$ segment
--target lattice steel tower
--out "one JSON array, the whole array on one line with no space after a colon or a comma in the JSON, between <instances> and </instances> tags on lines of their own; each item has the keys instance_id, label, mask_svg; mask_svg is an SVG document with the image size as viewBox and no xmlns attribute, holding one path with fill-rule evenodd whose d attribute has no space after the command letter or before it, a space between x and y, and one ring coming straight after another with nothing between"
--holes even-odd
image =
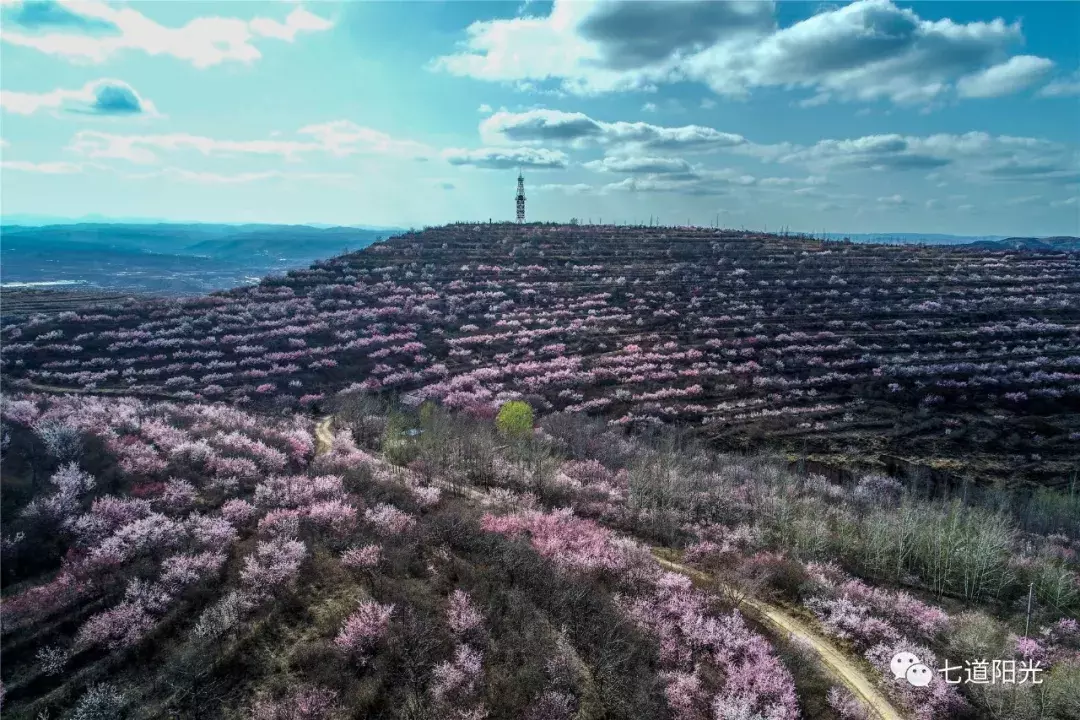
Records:
<instances>
[{"instance_id":1,"label":"lattice steel tower","mask_svg":"<svg viewBox=\"0 0 1080 720\"><path fill-rule=\"evenodd\" d=\"M524 191L524 180L519 168L519 175L517 179L516 206L516 219L518 223L525 223L525 203L526 199Z\"/></svg>"}]
</instances>

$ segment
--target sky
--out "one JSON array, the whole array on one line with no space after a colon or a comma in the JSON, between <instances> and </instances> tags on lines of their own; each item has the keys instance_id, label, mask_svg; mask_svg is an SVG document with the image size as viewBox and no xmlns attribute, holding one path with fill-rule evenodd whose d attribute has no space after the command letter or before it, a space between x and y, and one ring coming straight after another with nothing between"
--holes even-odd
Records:
<instances>
[{"instance_id":1,"label":"sky","mask_svg":"<svg viewBox=\"0 0 1080 720\"><path fill-rule=\"evenodd\" d=\"M913 232L982 235L1080 235L1080 2L726 2L618 0L560 2L339 2L148 0L133 2L0 0L0 214L135 216L182 221L369 224L412 227L458 221L512 220L517 171L525 176L528 220L676 224L837 232Z\"/></svg>"}]
</instances>

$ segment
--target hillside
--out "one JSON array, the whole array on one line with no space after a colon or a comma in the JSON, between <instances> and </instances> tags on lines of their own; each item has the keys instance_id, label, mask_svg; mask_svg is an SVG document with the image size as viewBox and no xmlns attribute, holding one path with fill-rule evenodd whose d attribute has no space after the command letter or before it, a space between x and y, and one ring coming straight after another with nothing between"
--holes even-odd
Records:
<instances>
[{"instance_id":1,"label":"hillside","mask_svg":"<svg viewBox=\"0 0 1080 720\"><path fill-rule=\"evenodd\" d=\"M770 447L827 472L884 469L935 484L996 481L1067 485L1078 460L1080 381L1080 257L1076 253L838 243L700 229L495 225L454 225L401 235L361 252L340 256L251 286L186 300L136 301L6 325L3 331L5 383L123 391L189 398L224 399L247 405L309 407L345 388L405 394L414 403L429 397L452 409L495 404L526 396L539 410L599 414L619 426L642 430L672 423L695 427L719 448L746 450Z\"/></svg>"},{"instance_id":2,"label":"hillside","mask_svg":"<svg viewBox=\"0 0 1080 720\"><path fill-rule=\"evenodd\" d=\"M816 475L793 475L772 458L717 454L671 434L644 441L571 413L548 415L537 426L426 406L416 412L349 392L327 404L332 414L317 423L291 412L251 413L219 404L70 396L6 395L3 402L3 683L4 718L227 718L333 720L351 718L584 720L594 718L830 720L864 718L1070 720L1080 688L1080 632L1071 617L1080 609L1078 499L1047 493L1004 514L982 505L941 502L880 475L838 485ZM1041 684L912 687L889 670L897 651L913 652L931 667L972 653L1042 668ZM1030 584L1034 591L1030 638L1020 604Z\"/></svg>"}]
</instances>

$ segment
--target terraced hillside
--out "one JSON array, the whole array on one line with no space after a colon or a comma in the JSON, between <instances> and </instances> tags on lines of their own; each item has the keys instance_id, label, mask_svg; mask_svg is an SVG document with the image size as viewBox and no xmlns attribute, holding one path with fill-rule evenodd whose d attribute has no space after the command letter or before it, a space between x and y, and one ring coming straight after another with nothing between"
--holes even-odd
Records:
<instances>
[{"instance_id":1,"label":"terraced hillside","mask_svg":"<svg viewBox=\"0 0 1080 720\"><path fill-rule=\"evenodd\" d=\"M605 415L613 424L641 429L673 422L691 424L727 448L781 447L796 456L842 468L859 464L904 470L915 465L944 476L1068 484L1080 451L1080 257L1077 253L849 244L695 228L457 224L409 234L248 287L197 299L126 302L90 312L38 317L4 327L3 375L21 385L102 388L264 404L312 405L345 388L404 393L412 400L435 399L451 408L484 407L524 395L540 408Z\"/></svg>"}]
</instances>

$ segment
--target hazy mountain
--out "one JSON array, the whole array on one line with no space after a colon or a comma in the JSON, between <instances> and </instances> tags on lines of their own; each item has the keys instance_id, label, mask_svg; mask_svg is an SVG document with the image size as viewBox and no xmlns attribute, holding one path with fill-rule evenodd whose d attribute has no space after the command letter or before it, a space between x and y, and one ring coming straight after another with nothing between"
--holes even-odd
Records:
<instances>
[{"instance_id":1,"label":"hazy mountain","mask_svg":"<svg viewBox=\"0 0 1080 720\"><path fill-rule=\"evenodd\" d=\"M970 244L975 247L992 249L1043 250L1063 251L1080 251L1080 238L1071 236L1054 236L1041 238L1029 237L1010 237L995 241L984 241Z\"/></svg>"},{"instance_id":2,"label":"hazy mountain","mask_svg":"<svg viewBox=\"0 0 1080 720\"><path fill-rule=\"evenodd\" d=\"M0 226L0 280L5 286L75 284L80 286L178 294L202 293L257 281L260 276L309 265L312 261L363 248L392 233L382 230L342 227L287 226L259 224L106 224L84 223L68 225L22 226Z\"/></svg>"},{"instance_id":3,"label":"hazy mountain","mask_svg":"<svg viewBox=\"0 0 1080 720\"><path fill-rule=\"evenodd\" d=\"M38 227L56 225L83 225L88 224L111 225L129 224L142 225L155 225L162 224L195 227L206 225L230 228L252 226L252 223L215 223L187 222L151 217L113 217L97 214L91 214L78 217L72 217L19 213L2 213L0 217L0 226ZM295 227L311 227L321 229L340 227L389 232L404 230L400 227L360 224L336 225L320 223L306 223ZM259 226L268 227L282 227L284 225L267 223ZM293 225L286 225L283 227L293 227Z\"/></svg>"}]
</instances>

